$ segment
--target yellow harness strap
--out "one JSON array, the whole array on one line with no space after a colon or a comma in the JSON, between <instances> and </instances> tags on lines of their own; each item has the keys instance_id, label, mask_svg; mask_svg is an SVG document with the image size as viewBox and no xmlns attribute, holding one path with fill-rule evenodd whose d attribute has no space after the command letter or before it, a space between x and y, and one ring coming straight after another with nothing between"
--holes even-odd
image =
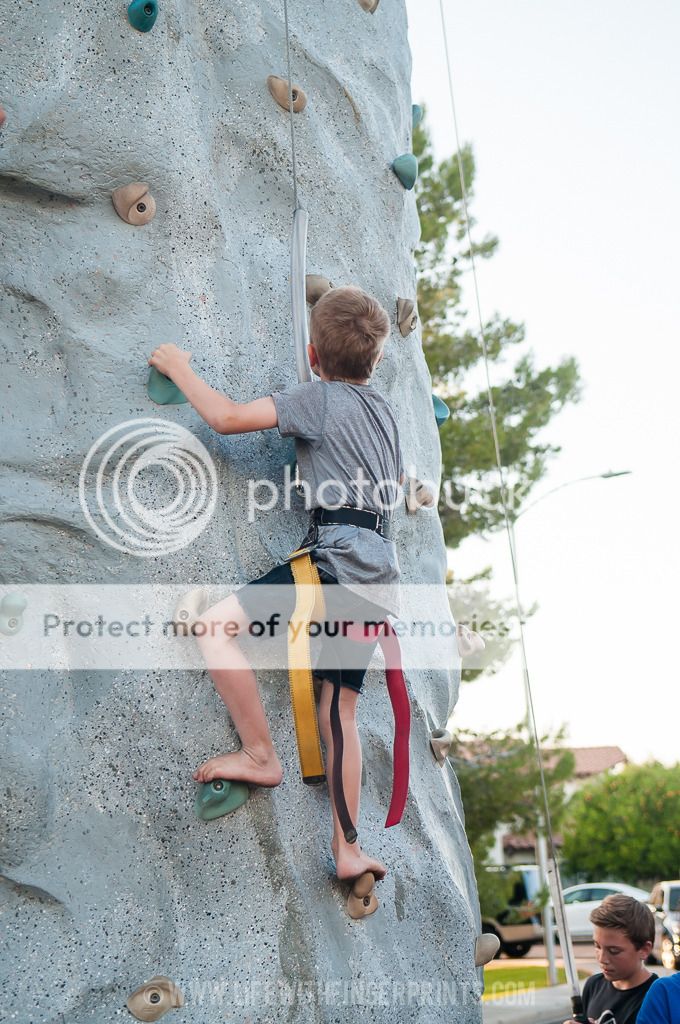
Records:
<instances>
[{"instance_id":1,"label":"yellow harness strap","mask_svg":"<svg viewBox=\"0 0 680 1024\"><path fill-rule=\"evenodd\" d=\"M289 681L298 750L303 782L312 785L320 783L325 780L325 770L321 750L315 698L313 687L309 636L312 617L316 614L318 620L323 621L325 614L325 606L319 573L308 552L304 548L288 557L296 587L296 605L289 625L288 644Z\"/></svg>"}]
</instances>

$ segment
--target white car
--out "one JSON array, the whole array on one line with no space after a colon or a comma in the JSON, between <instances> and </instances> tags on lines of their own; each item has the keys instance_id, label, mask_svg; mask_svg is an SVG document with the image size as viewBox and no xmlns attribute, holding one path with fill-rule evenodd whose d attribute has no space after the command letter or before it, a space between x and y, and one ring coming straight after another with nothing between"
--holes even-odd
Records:
<instances>
[{"instance_id":1,"label":"white car","mask_svg":"<svg viewBox=\"0 0 680 1024\"><path fill-rule=\"evenodd\" d=\"M650 896L649 892L623 883L607 882L587 883L571 886L563 890L567 924L571 937L573 941L592 941L593 933L593 925L590 920L590 914L609 895L621 893L635 898L645 903L649 901Z\"/></svg>"}]
</instances>

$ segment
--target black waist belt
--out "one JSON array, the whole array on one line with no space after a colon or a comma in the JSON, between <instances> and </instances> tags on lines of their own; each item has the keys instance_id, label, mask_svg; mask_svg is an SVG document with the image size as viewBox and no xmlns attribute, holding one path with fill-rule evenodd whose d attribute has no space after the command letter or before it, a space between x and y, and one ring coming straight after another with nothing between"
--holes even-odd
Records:
<instances>
[{"instance_id":1,"label":"black waist belt","mask_svg":"<svg viewBox=\"0 0 680 1024\"><path fill-rule=\"evenodd\" d=\"M319 525L352 525L371 530L384 535L385 518L380 514L374 511L347 506L342 506L336 509L318 508L314 509L312 516L315 523Z\"/></svg>"}]
</instances>

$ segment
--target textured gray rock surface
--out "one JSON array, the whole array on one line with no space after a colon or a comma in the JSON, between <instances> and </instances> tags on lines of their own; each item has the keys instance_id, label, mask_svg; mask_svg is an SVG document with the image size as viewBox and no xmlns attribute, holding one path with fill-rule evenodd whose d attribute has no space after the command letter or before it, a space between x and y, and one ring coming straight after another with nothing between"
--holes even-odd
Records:
<instances>
[{"instance_id":1,"label":"textured gray rock surface","mask_svg":"<svg viewBox=\"0 0 680 1024\"><path fill-rule=\"evenodd\" d=\"M230 439L211 432L189 406L157 408L146 398L147 356L158 342L171 339L194 351L193 365L213 386L246 400L293 381L288 274L292 201L289 120L265 89L268 73L286 75L282 3L161 0L155 29L144 35L128 26L125 2L79 6L1 1L0 101L9 117L0 137L0 208L2 243L2 582L15 589L23 583L240 583L266 570L299 540L305 523L300 510L273 512L249 525L243 513L248 479L280 476L290 449L276 432ZM382 831L391 771L391 718L381 673L372 673L362 707L365 767L362 813L367 846L390 865L379 912L366 922L350 922L327 855L327 796L299 782L285 680L280 672L262 683L287 779L276 792L257 792L238 814L206 826L192 815L194 764L234 743L223 709L205 672L8 672L3 679L2 844L3 1009L12 1021L106 1022L127 1018L126 997L152 974L168 975L183 989L187 1004L166 1018L179 1021L429 1021L441 1015L451 1024L481 1021L473 948L479 912L455 775L435 767L426 742L430 727L443 724L456 696L456 670L410 677L414 711L411 792L403 825ZM365 287L393 311L397 295L414 295L413 249L419 233L415 202L388 169L393 158L411 147L410 63L404 0L384 0L373 17L354 0L290 1L293 77L309 94L307 110L296 118L300 200L310 214L308 271ZM157 415L186 425L203 441L218 466L220 497L212 523L193 545L165 558L138 559L109 548L88 526L78 500L78 477L85 453L103 430L129 419ZM396 408L407 458L421 477L438 478L438 443L419 331L403 340L396 327L374 382ZM401 512L395 530L405 582L443 581L446 555L436 516ZM111 191L131 181L147 181L159 208L152 224L128 227L113 212Z\"/></svg>"}]
</instances>

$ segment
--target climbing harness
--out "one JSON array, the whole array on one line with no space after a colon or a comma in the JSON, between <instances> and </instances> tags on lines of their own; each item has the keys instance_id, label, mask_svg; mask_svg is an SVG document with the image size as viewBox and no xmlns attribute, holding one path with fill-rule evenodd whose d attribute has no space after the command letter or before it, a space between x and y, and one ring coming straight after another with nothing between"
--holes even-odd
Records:
<instances>
[{"instance_id":1,"label":"climbing harness","mask_svg":"<svg viewBox=\"0 0 680 1024\"><path fill-rule=\"evenodd\" d=\"M324 618L325 610L322 586L316 565L312 561L309 548L300 548L288 557L296 586L296 607L291 619L289 641L289 679L298 751L303 781L309 784L321 783L325 777L321 750L312 679L309 633L313 615ZM385 658L387 688L394 716L393 773L392 795L385 826L390 827L401 822L408 793L409 769L410 703L403 673L399 640L387 618L383 623L347 623L346 634L351 641L370 643L378 640ZM357 831L347 806L342 777L344 742L339 706L340 684L335 684L331 701L330 718L334 752L334 762L330 780L337 814L347 843L355 843Z\"/></svg>"},{"instance_id":2,"label":"climbing harness","mask_svg":"<svg viewBox=\"0 0 680 1024\"><path fill-rule=\"evenodd\" d=\"M303 549L292 553L289 560L296 588L296 605L291 617L288 640L290 692L302 778L306 784L315 785L325 781L325 771L322 757L314 691L313 687L309 636L311 623L314 616L322 620L325 613L325 605L318 570L307 551Z\"/></svg>"},{"instance_id":3,"label":"climbing harness","mask_svg":"<svg viewBox=\"0 0 680 1024\"><path fill-rule=\"evenodd\" d=\"M520 649L528 714L528 728L535 745L542 800L542 810L548 844L548 877L551 887L562 951L571 948L571 936L565 925L566 917L557 861L543 760L535 713L529 672L524 630L524 614L520 596L517 558L507 499L507 492L500 448L496 413L491 382L489 353L482 313L467 195L453 85L453 77L448 44L448 35L443 0L439 0L441 22L460 182L462 203L475 299L480 345L484 362L488 405L504 522L508 539L514 586L515 602L519 625ZM584 1013L577 973L569 976L572 993L572 1019L579 1024L588 1024ZM565 968L569 969L569 956L565 955Z\"/></svg>"}]
</instances>

